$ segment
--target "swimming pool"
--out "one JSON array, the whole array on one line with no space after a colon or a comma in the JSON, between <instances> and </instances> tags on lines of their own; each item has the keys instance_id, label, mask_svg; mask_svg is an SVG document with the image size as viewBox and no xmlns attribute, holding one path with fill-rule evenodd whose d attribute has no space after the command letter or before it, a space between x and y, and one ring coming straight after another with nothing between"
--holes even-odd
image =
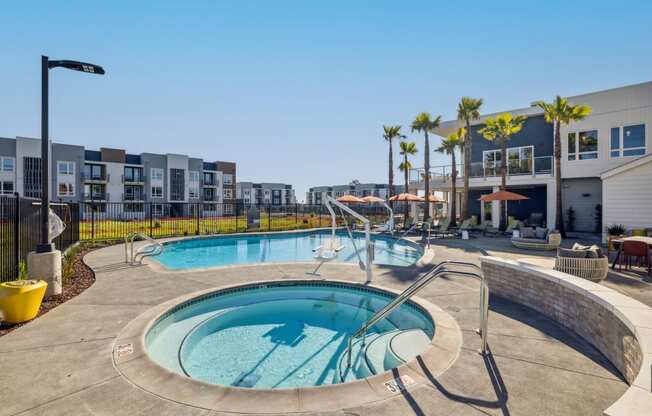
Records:
<instances>
[{"instance_id":1,"label":"swimming pool","mask_svg":"<svg viewBox=\"0 0 652 416\"><path fill-rule=\"evenodd\" d=\"M290 262L313 261L313 249L324 243L330 236L330 230L308 232L228 236L188 239L166 243L163 253L153 258L168 269L175 270L205 268L229 265L276 262ZM418 245L384 236L373 235L372 240L375 246L374 264L401 266L408 266L415 263L424 253ZM354 246L346 232L340 231L336 234L345 248L339 253L337 261L358 263L358 258ZM366 255L364 248L364 233L353 232L355 244L364 262Z\"/></svg>"},{"instance_id":2,"label":"swimming pool","mask_svg":"<svg viewBox=\"0 0 652 416\"><path fill-rule=\"evenodd\" d=\"M346 365L346 354L349 335L359 328L375 312L391 301L395 295L379 289L350 284L331 282L302 281L298 282L276 282L233 288L195 298L178 305L160 316L147 330L145 340L147 352L153 361L170 371L212 384L263 389L291 388L337 384L370 376L398 366L412 359L428 347L435 331L435 326L429 315L417 304L411 301L401 306L370 329L363 347L361 340L356 341L352 350L353 364L349 369Z\"/></svg>"}]
</instances>

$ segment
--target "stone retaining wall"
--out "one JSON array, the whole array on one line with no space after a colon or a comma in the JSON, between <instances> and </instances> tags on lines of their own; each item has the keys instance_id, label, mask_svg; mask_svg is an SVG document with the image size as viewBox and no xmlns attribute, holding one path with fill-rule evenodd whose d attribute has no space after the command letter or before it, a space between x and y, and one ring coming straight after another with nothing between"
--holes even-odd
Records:
<instances>
[{"instance_id":1,"label":"stone retaining wall","mask_svg":"<svg viewBox=\"0 0 652 416\"><path fill-rule=\"evenodd\" d=\"M543 314L580 335L605 355L620 372L631 387L615 404L604 412L608 415L633 415L652 414L651 372L652 356L652 309L641 303L606 287L571 275L521 262L485 256L482 260L482 268L489 286L490 293L527 306Z\"/></svg>"}]
</instances>

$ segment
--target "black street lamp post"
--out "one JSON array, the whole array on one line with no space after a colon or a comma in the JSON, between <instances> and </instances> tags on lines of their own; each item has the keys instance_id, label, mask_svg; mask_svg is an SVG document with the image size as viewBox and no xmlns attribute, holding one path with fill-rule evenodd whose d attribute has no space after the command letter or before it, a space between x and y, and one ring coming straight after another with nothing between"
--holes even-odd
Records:
<instances>
[{"instance_id":1,"label":"black street lamp post","mask_svg":"<svg viewBox=\"0 0 652 416\"><path fill-rule=\"evenodd\" d=\"M49 134L48 127L49 113L48 99L49 69L59 67L65 68L78 71L101 75L105 74L104 69L100 66L92 64L67 60L50 61L47 56L42 56L42 103L41 126L41 209L41 222L40 243L36 249L37 253L53 252L54 248L49 236Z\"/></svg>"}]
</instances>

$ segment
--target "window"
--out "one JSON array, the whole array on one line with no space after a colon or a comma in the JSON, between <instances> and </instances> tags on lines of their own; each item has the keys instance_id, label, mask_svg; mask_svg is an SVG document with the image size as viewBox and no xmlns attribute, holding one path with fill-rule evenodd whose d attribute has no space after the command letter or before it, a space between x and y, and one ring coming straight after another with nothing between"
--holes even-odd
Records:
<instances>
[{"instance_id":1,"label":"window","mask_svg":"<svg viewBox=\"0 0 652 416\"><path fill-rule=\"evenodd\" d=\"M125 167L124 170L124 181L127 182L142 182L143 180L142 169L138 167Z\"/></svg>"},{"instance_id":2,"label":"window","mask_svg":"<svg viewBox=\"0 0 652 416\"><path fill-rule=\"evenodd\" d=\"M74 190L74 185L71 183L63 183L63 182L58 184L58 196L62 197L67 196L73 196L75 195Z\"/></svg>"},{"instance_id":3,"label":"window","mask_svg":"<svg viewBox=\"0 0 652 416\"><path fill-rule=\"evenodd\" d=\"M611 128L610 157L614 158L619 157L635 156L644 155L646 151L645 125L643 124L629 126Z\"/></svg>"},{"instance_id":4,"label":"window","mask_svg":"<svg viewBox=\"0 0 652 416\"><path fill-rule=\"evenodd\" d=\"M170 171L170 179L171 183L170 188L170 201L183 201L185 198L185 185L184 181L185 177L185 171L182 169L176 169L172 168Z\"/></svg>"},{"instance_id":5,"label":"window","mask_svg":"<svg viewBox=\"0 0 652 416\"><path fill-rule=\"evenodd\" d=\"M199 172L195 171L190 171L189 174L189 181L192 182L199 182Z\"/></svg>"},{"instance_id":6,"label":"window","mask_svg":"<svg viewBox=\"0 0 652 416\"><path fill-rule=\"evenodd\" d=\"M189 190L189 198L199 198L199 188L195 187L190 187Z\"/></svg>"},{"instance_id":7,"label":"window","mask_svg":"<svg viewBox=\"0 0 652 416\"><path fill-rule=\"evenodd\" d=\"M598 159L598 130L591 130L589 131L572 132L568 134L568 160L583 160Z\"/></svg>"},{"instance_id":8,"label":"window","mask_svg":"<svg viewBox=\"0 0 652 416\"><path fill-rule=\"evenodd\" d=\"M151 189L151 197L154 198L163 198L163 188L160 186L152 186Z\"/></svg>"},{"instance_id":9,"label":"window","mask_svg":"<svg viewBox=\"0 0 652 416\"><path fill-rule=\"evenodd\" d=\"M224 205L224 214L228 215L232 215L233 213L233 205L231 204L228 204Z\"/></svg>"},{"instance_id":10,"label":"window","mask_svg":"<svg viewBox=\"0 0 652 416\"><path fill-rule=\"evenodd\" d=\"M224 174L223 177L223 183L226 185L231 185L233 182L233 175L231 174Z\"/></svg>"},{"instance_id":11,"label":"window","mask_svg":"<svg viewBox=\"0 0 652 416\"><path fill-rule=\"evenodd\" d=\"M224 199L232 199L233 197L233 190L231 189L224 189Z\"/></svg>"},{"instance_id":12,"label":"window","mask_svg":"<svg viewBox=\"0 0 652 416\"><path fill-rule=\"evenodd\" d=\"M59 175L74 175L75 173L75 163L73 162L64 161L60 161L56 164L58 164L58 171Z\"/></svg>"},{"instance_id":13,"label":"window","mask_svg":"<svg viewBox=\"0 0 652 416\"><path fill-rule=\"evenodd\" d=\"M144 204L140 203L125 203L124 206L124 212L131 213L145 212L144 211Z\"/></svg>"},{"instance_id":14,"label":"window","mask_svg":"<svg viewBox=\"0 0 652 416\"><path fill-rule=\"evenodd\" d=\"M163 214L163 205L161 204L153 204L152 207L152 215L157 216L162 216Z\"/></svg>"},{"instance_id":15,"label":"window","mask_svg":"<svg viewBox=\"0 0 652 416\"><path fill-rule=\"evenodd\" d=\"M24 196L31 198L41 198L41 174L42 170L41 159L40 157L23 157L23 182Z\"/></svg>"},{"instance_id":16,"label":"window","mask_svg":"<svg viewBox=\"0 0 652 416\"><path fill-rule=\"evenodd\" d=\"M151 180L154 181L163 181L163 173L164 175L163 169L159 168L151 168Z\"/></svg>"},{"instance_id":17,"label":"window","mask_svg":"<svg viewBox=\"0 0 652 416\"><path fill-rule=\"evenodd\" d=\"M215 179L215 174L211 172L204 172L203 175L203 181L205 186L212 186L217 185Z\"/></svg>"},{"instance_id":18,"label":"window","mask_svg":"<svg viewBox=\"0 0 652 416\"><path fill-rule=\"evenodd\" d=\"M501 162L501 153L498 149L494 151L485 151L483 155L484 176L495 176L500 174Z\"/></svg>"},{"instance_id":19,"label":"window","mask_svg":"<svg viewBox=\"0 0 652 416\"><path fill-rule=\"evenodd\" d=\"M106 177L105 172L105 168L103 165L89 164L84 165L84 177L88 180L105 180Z\"/></svg>"},{"instance_id":20,"label":"window","mask_svg":"<svg viewBox=\"0 0 652 416\"><path fill-rule=\"evenodd\" d=\"M0 170L4 171L5 172L13 172L15 168L15 159L10 157L2 157L1 160Z\"/></svg>"},{"instance_id":21,"label":"window","mask_svg":"<svg viewBox=\"0 0 652 416\"><path fill-rule=\"evenodd\" d=\"M5 195L12 195L14 192L14 182L12 181L4 181L0 182L0 194Z\"/></svg>"}]
</instances>

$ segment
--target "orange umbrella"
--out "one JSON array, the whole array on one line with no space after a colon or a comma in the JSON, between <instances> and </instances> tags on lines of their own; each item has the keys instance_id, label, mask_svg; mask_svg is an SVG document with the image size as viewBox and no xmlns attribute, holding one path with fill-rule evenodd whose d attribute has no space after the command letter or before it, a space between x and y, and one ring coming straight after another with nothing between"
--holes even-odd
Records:
<instances>
[{"instance_id":1,"label":"orange umbrella","mask_svg":"<svg viewBox=\"0 0 652 416\"><path fill-rule=\"evenodd\" d=\"M363 197L362 200L367 203L377 203L384 202L384 199L371 195L365 197Z\"/></svg>"},{"instance_id":2,"label":"orange umbrella","mask_svg":"<svg viewBox=\"0 0 652 416\"><path fill-rule=\"evenodd\" d=\"M484 195L479 198L479 200L484 202L497 201L517 201L530 199L528 197L515 193L503 190L501 190L496 192L489 194Z\"/></svg>"},{"instance_id":3,"label":"orange umbrella","mask_svg":"<svg viewBox=\"0 0 652 416\"><path fill-rule=\"evenodd\" d=\"M422 198L416 195L408 193L403 193L396 195L388 199L391 201L399 201L418 202L423 200Z\"/></svg>"},{"instance_id":4,"label":"orange umbrella","mask_svg":"<svg viewBox=\"0 0 652 416\"><path fill-rule=\"evenodd\" d=\"M445 203L446 201L439 197L434 195L430 195L428 199L430 201L428 202L441 203ZM425 201L425 197L420 197L422 201Z\"/></svg>"},{"instance_id":5,"label":"orange umbrella","mask_svg":"<svg viewBox=\"0 0 652 416\"><path fill-rule=\"evenodd\" d=\"M348 195L348 194L342 196L338 198L337 199L338 202L349 203L362 203L366 202L362 199L353 195Z\"/></svg>"}]
</instances>

